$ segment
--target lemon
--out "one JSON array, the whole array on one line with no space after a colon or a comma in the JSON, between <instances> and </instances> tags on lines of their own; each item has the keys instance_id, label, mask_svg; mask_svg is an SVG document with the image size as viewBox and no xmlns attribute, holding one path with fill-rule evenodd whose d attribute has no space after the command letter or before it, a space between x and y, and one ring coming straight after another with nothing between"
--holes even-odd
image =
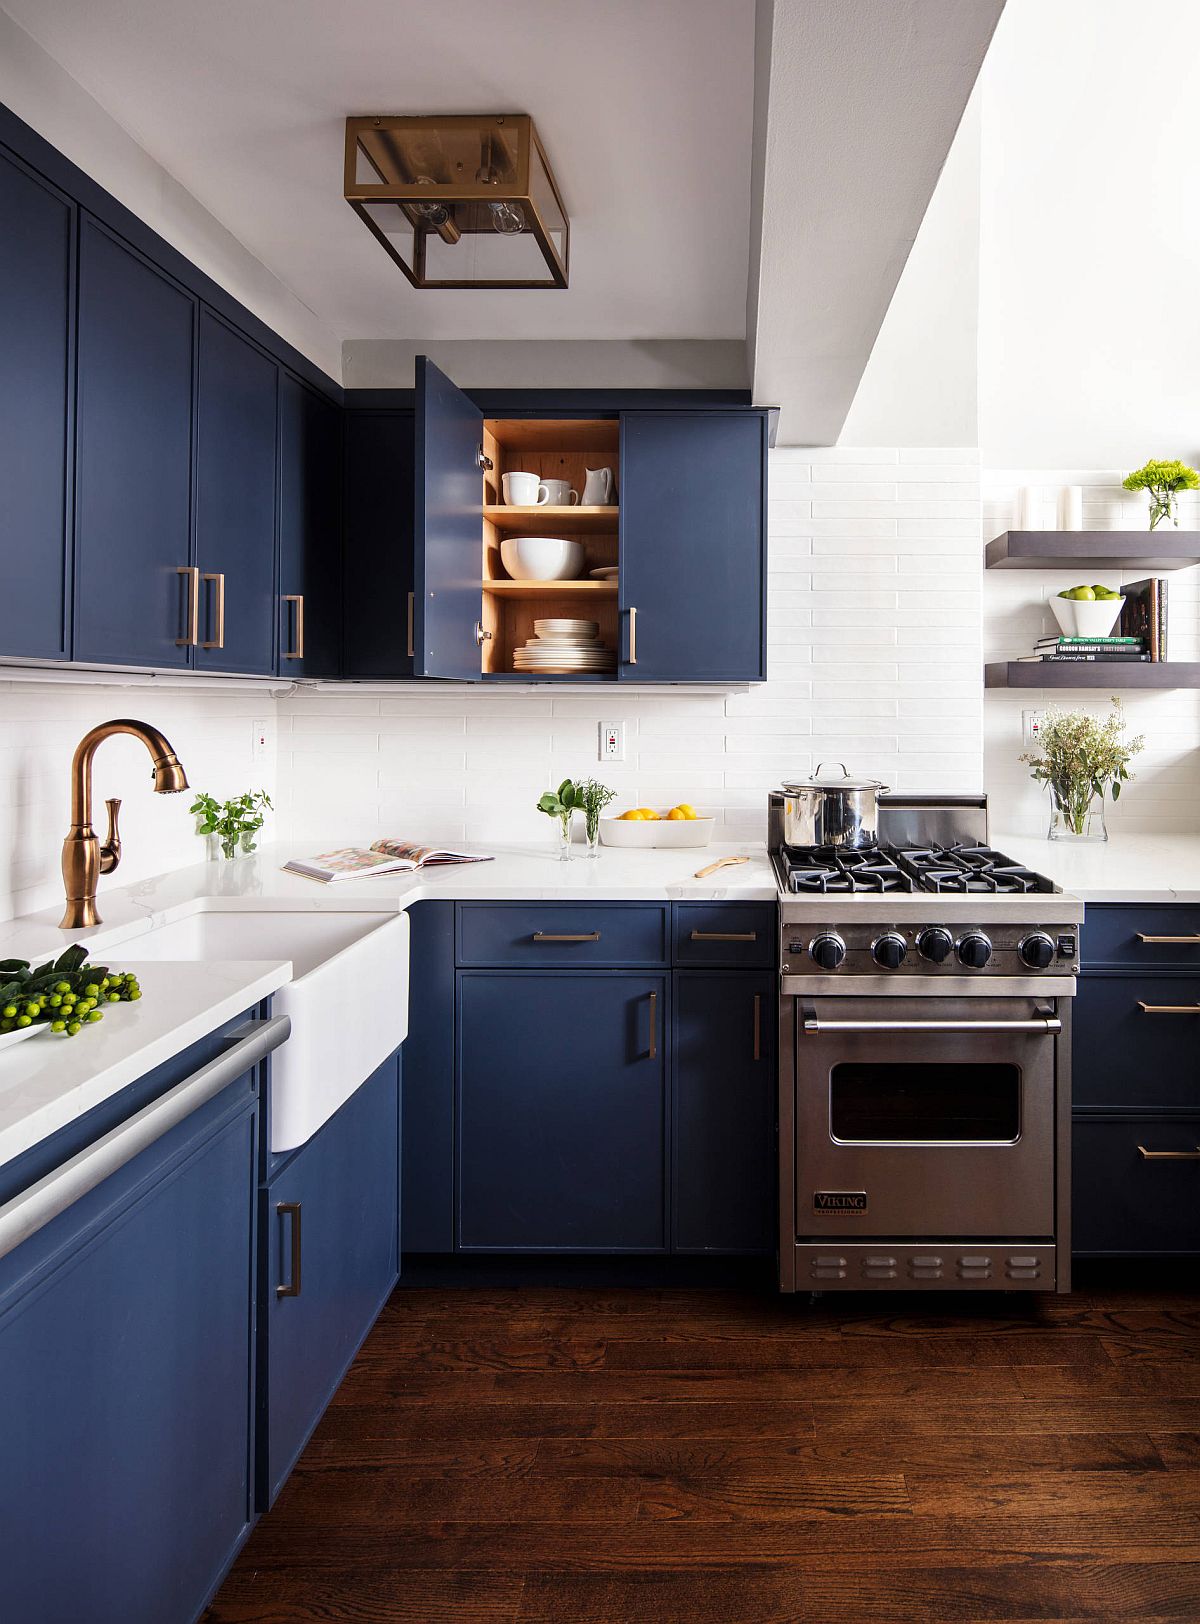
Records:
<instances>
[{"instance_id":1,"label":"lemon","mask_svg":"<svg viewBox=\"0 0 1200 1624\"><path fill-rule=\"evenodd\" d=\"M676 809L683 817L689 820L695 820L698 815L693 806L689 803L679 803Z\"/></svg>"},{"instance_id":2,"label":"lemon","mask_svg":"<svg viewBox=\"0 0 1200 1624\"><path fill-rule=\"evenodd\" d=\"M649 821L659 821L660 815L654 808L641 808L641 813L644 820Z\"/></svg>"},{"instance_id":3,"label":"lemon","mask_svg":"<svg viewBox=\"0 0 1200 1624\"><path fill-rule=\"evenodd\" d=\"M668 821L686 821L689 815L680 807L673 807L667 814Z\"/></svg>"},{"instance_id":4,"label":"lemon","mask_svg":"<svg viewBox=\"0 0 1200 1624\"><path fill-rule=\"evenodd\" d=\"M620 815L622 821L639 821L643 815L639 809L629 809Z\"/></svg>"}]
</instances>

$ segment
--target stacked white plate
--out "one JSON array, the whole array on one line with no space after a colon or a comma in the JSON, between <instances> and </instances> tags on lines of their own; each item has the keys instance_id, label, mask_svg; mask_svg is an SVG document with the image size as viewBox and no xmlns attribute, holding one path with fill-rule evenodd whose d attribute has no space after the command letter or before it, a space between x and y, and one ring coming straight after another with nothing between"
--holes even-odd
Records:
<instances>
[{"instance_id":1,"label":"stacked white plate","mask_svg":"<svg viewBox=\"0 0 1200 1624\"><path fill-rule=\"evenodd\" d=\"M615 653L598 641L598 622L563 618L545 618L534 621L535 635L513 653L514 671L548 674L578 674L601 673L615 669Z\"/></svg>"}]
</instances>

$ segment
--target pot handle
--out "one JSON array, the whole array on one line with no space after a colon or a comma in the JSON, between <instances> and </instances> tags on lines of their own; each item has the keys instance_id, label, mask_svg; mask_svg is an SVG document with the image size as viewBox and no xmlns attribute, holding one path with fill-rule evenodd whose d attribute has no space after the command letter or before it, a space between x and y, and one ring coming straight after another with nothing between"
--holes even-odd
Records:
<instances>
[{"instance_id":1,"label":"pot handle","mask_svg":"<svg viewBox=\"0 0 1200 1624\"><path fill-rule=\"evenodd\" d=\"M839 762L835 764L840 767L842 775L845 779L850 776L844 762ZM818 762L813 778L819 778L825 764L824 762Z\"/></svg>"}]
</instances>

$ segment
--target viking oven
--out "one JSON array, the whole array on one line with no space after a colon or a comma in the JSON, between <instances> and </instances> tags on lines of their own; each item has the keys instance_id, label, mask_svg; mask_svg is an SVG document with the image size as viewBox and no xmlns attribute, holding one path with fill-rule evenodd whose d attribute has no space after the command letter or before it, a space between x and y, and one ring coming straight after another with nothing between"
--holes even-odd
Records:
<instances>
[{"instance_id":1,"label":"viking oven","mask_svg":"<svg viewBox=\"0 0 1200 1624\"><path fill-rule=\"evenodd\" d=\"M881 847L869 854L834 854L771 843L781 891L780 1112L780 1275L782 1289L982 1289L1069 1290L1069 1014L1083 905L988 847L983 801L892 799L881 802Z\"/></svg>"}]
</instances>

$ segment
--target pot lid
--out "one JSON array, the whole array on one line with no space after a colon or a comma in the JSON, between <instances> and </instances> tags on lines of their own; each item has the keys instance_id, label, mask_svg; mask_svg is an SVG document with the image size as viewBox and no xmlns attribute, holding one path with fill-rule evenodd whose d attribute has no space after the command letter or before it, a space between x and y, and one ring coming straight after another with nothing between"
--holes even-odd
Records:
<instances>
[{"instance_id":1,"label":"pot lid","mask_svg":"<svg viewBox=\"0 0 1200 1624\"><path fill-rule=\"evenodd\" d=\"M786 781L781 786L785 794L809 789L852 792L883 791L889 787L884 783L875 779L851 777L843 763L830 763L831 771L825 772L826 763L820 762L811 778Z\"/></svg>"}]
</instances>

